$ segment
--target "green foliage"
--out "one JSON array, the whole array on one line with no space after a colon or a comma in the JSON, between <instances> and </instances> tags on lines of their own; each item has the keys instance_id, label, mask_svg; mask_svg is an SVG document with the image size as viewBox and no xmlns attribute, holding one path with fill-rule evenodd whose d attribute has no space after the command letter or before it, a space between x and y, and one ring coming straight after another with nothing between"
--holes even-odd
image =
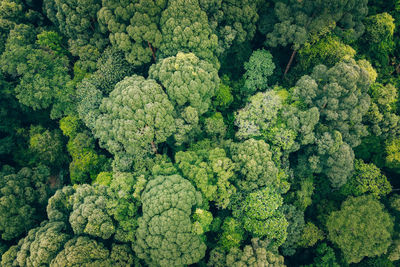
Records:
<instances>
[{"instance_id":1,"label":"green foliage","mask_svg":"<svg viewBox=\"0 0 400 267\"><path fill-rule=\"evenodd\" d=\"M314 258L314 262L311 266L310 264L309 267L323 267L327 266L332 267L338 267L340 266L338 262L337 261L336 256L334 250L325 243L319 244L316 250L316 257Z\"/></svg>"},{"instance_id":2,"label":"green foliage","mask_svg":"<svg viewBox=\"0 0 400 267\"><path fill-rule=\"evenodd\" d=\"M24 7L22 3L19 1L14 1L6 0L1 3L0 9L1 13L0 36L1 40L0 51L1 53L4 52L5 47L5 43L9 32L17 23L20 23L23 18L24 13L23 12Z\"/></svg>"},{"instance_id":3,"label":"green foliage","mask_svg":"<svg viewBox=\"0 0 400 267\"><path fill-rule=\"evenodd\" d=\"M72 158L69 168L71 181L73 184L78 183L86 183L94 181L99 173L107 168L108 164L107 165L108 159L103 155L99 154L95 151L95 147L94 138L90 136L88 132L84 131L76 134L76 136L72 139L70 139L67 145L67 149L70 154Z\"/></svg>"},{"instance_id":4,"label":"green foliage","mask_svg":"<svg viewBox=\"0 0 400 267\"><path fill-rule=\"evenodd\" d=\"M96 179L94 183L101 185L108 186L109 186L112 180L112 176L113 177L111 172L101 172L97 175Z\"/></svg>"},{"instance_id":5,"label":"green foliage","mask_svg":"<svg viewBox=\"0 0 400 267\"><path fill-rule=\"evenodd\" d=\"M108 98L104 98L100 107L101 115L97 118L94 129L95 137L99 138L101 145L113 154L124 153L136 156L142 153L153 153L152 146L166 141L174 132L176 128L172 114L174 109L163 89L152 79L147 80L140 76L134 75L126 78L117 84Z\"/></svg>"},{"instance_id":6,"label":"green foliage","mask_svg":"<svg viewBox=\"0 0 400 267\"><path fill-rule=\"evenodd\" d=\"M397 240L394 240L391 246L389 247L388 256L387 258L391 261L398 261L400 258L400 241L399 239L395 239Z\"/></svg>"},{"instance_id":7,"label":"green foliage","mask_svg":"<svg viewBox=\"0 0 400 267\"><path fill-rule=\"evenodd\" d=\"M282 109L283 102L279 95L273 91L269 91L264 93L258 93L249 99L249 103L244 109L240 110L236 116L236 124L239 129L236 134L238 138L247 138L252 137L261 136L265 133L277 123L280 109Z\"/></svg>"},{"instance_id":8,"label":"green foliage","mask_svg":"<svg viewBox=\"0 0 400 267\"><path fill-rule=\"evenodd\" d=\"M69 202L73 209L70 215L69 219L73 232L77 235L87 234L95 237L99 237L103 239L109 239L115 232L115 225L107 211L106 206L108 198L105 187L94 187L87 185L82 185L77 188L75 193L70 197Z\"/></svg>"},{"instance_id":9,"label":"green foliage","mask_svg":"<svg viewBox=\"0 0 400 267\"><path fill-rule=\"evenodd\" d=\"M44 221L40 226L29 231L27 236L18 242L18 251L15 256L14 261L12 266L42 266L49 265L51 261L63 247L65 243L69 240L70 236L65 233L66 225L61 222L50 222Z\"/></svg>"},{"instance_id":10,"label":"green foliage","mask_svg":"<svg viewBox=\"0 0 400 267\"><path fill-rule=\"evenodd\" d=\"M153 53L160 47L164 37L160 30L160 19L162 10L166 7L167 1L163 0L146 0L133 2L127 1L107 0L103 0L101 8L98 13L98 18L101 29L104 33L109 33L109 38L112 45L119 50L123 51L126 59L130 63L136 66L148 63L152 60Z\"/></svg>"},{"instance_id":11,"label":"green foliage","mask_svg":"<svg viewBox=\"0 0 400 267\"><path fill-rule=\"evenodd\" d=\"M241 245L240 244L244 238L244 231L242 223L238 220L232 217L227 217L224 221L221 227L222 233L219 239L218 243L221 248L227 251L228 251L232 248L237 248Z\"/></svg>"},{"instance_id":12,"label":"green foliage","mask_svg":"<svg viewBox=\"0 0 400 267\"><path fill-rule=\"evenodd\" d=\"M378 199L390 193L392 189L391 185L387 179L386 176L381 173L380 169L373 164L367 164L360 160L355 160L355 171L354 175L350 178L345 186L341 189L344 194L348 195L359 196L363 194L369 193Z\"/></svg>"},{"instance_id":13,"label":"green foliage","mask_svg":"<svg viewBox=\"0 0 400 267\"><path fill-rule=\"evenodd\" d=\"M138 208L138 203L134 196L135 186L136 181L130 173L114 173L108 188L101 185L81 185L74 188L69 187L65 187L61 190L57 191L55 195L50 199L47 207L47 211L50 221L62 221L70 224L73 231L76 235L86 234L104 239L108 239L113 238L121 242L133 242L137 226Z\"/></svg>"},{"instance_id":14,"label":"green foliage","mask_svg":"<svg viewBox=\"0 0 400 267\"><path fill-rule=\"evenodd\" d=\"M193 53L202 60L207 60L216 66L217 70L220 67L214 51L218 48L218 38L213 32L208 20L207 14L200 8L199 1L195 0L173 0L168 3L167 7L162 13L160 21L160 25L161 33L163 37L163 41L159 47L159 51L162 57L167 57L176 55L178 52Z\"/></svg>"},{"instance_id":15,"label":"green foliage","mask_svg":"<svg viewBox=\"0 0 400 267\"><path fill-rule=\"evenodd\" d=\"M135 218L132 214L136 216L137 212L135 203L131 194L134 187L127 181L131 176L115 175L110 187L84 185L72 187L67 186L57 191L48 201L47 212L49 220L42 223L40 227L31 230L25 238L20 240L17 246L10 248L3 258L2 265L9 266L8 262L17 262L18 266L91 266L95 264L101 266L109 266L117 264L117 266L129 266L138 262L129 245L112 243L113 239L124 242L133 241L135 227ZM108 239L107 247L102 243L101 239ZM134 224L134 228L127 228L127 225ZM129 208L135 210L129 213Z\"/></svg>"},{"instance_id":16,"label":"green foliage","mask_svg":"<svg viewBox=\"0 0 400 267\"><path fill-rule=\"evenodd\" d=\"M107 192L106 206L108 214L112 215L114 220L117 222L116 227L115 239L121 242L132 242L134 241L136 229L138 225L137 221L139 204L135 196L135 192L139 182L139 178L135 178L131 173L114 173Z\"/></svg>"},{"instance_id":17,"label":"green foliage","mask_svg":"<svg viewBox=\"0 0 400 267\"><path fill-rule=\"evenodd\" d=\"M218 46L216 49L219 54L226 52L230 47L239 45L252 39L256 31L256 23L258 19L257 8L257 1L243 0L215 0L211 1L203 0L198 0L201 7L207 14L209 18L209 23L218 36Z\"/></svg>"},{"instance_id":18,"label":"green foliage","mask_svg":"<svg viewBox=\"0 0 400 267\"><path fill-rule=\"evenodd\" d=\"M326 232L326 223L328 219L330 214L335 211L338 211L340 207L339 203L338 203L331 199L323 198L323 195L327 193L321 192L318 197L315 207L317 216L316 217L318 221L318 226L322 226L324 231ZM324 185L319 185L320 187L319 189L322 189L321 187L325 187L324 189L327 190L332 190L327 181L323 181Z\"/></svg>"},{"instance_id":19,"label":"green foliage","mask_svg":"<svg viewBox=\"0 0 400 267\"><path fill-rule=\"evenodd\" d=\"M283 1L276 1L274 12L277 21L272 31L267 34L267 44L273 47L278 45L285 46L293 44L293 49L298 49L307 42L312 43L325 34L330 32L334 32L348 40L355 40L363 34L364 28L362 21L367 14L368 10L367 5L368 0L352 0L348 1L338 0L328 2L324 1L315 1L309 0L299 1L295 0Z\"/></svg>"},{"instance_id":20,"label":"green foliage","mask_svg":"<svg viewBox=\"0 0 400 267\"><path fill-rule=\"evenodd\" d=\"M198 235L201 235L206 232L210 231L210 226L212 223L213 217L211 212L201 209L197 208L193 215L194 224L193 225L193 232Z\"/></svg>"},{"instance_id":21,"label":"green foliage","mask_svg":"<svg viewBox=\"0 0 400 267\"><path fill-rule=\"evenodd\" d=\"M78 0L44 0L43 9L48 17L59 29L62 33L68 37L69 49L72 54L76 56L79 56L82 61L86 61L87 68L92 71L95 67L95 62L107 44L107 39L101 34L99 26L97 23L97 13L101 7L101 0L86 0L82 1Z\"/></svg>"},{"instance_id":22,"label":"green foliage","mask_svg":"<svg viewBox=\"0 0 400 267\"><path fill-rule=\"evenodd\" d=\"M362 142L359 147L354 148L354 150L356 157L368 162L372 162L379 167L385 166L384 165L385 161L385 157L384 155L385 151L384 146L384 142L379 136L375 136L369 135L369 136L362 138Z\"/></svg>"},{"instance_id":23,"label":"green foliage","mask_svg":"<svg viewBox=\"0 0 400 267\"><path fill-rule=\"evenodd\" d=\"M168 175L172 175L177 173L177 169L170 158L165 155L156 155L155 159L154 160L154 164L151 168L151 173L153 176ZM140 196L137 197L140 198Z\"/></svg>"},{"instance_id":24,"label":"green foliage","mask_svg":"<svg viewBox=\"0 0 400 267\"><path fill-rule=\"evenodd\" d=\"M326 175L329 179L333 188L338 188L344 185L347 181L348 177L350 177L354 168L354 154L352 149L347 143L343 142L341 134L336 131L332 134L328 133L324 133L320 140L317 141L317 157L311 157L310 161L311 168L315 170L315 169L320 168L315 172L321 172Z\"/></svg>"},{"instance_id":25,"label":"green foliage","mask_svg":"<svg viewBox=\"0 0 400 267\"><path fill-rule=\"evenodd\" d=\"M230 182L235 179L234 170L235 166L231 159L228 158L224 149L218 148L205 147L201 149L176 153L175 158L176 163L185 178L194 183L196 187L202 194L205 200L210 201L214 201L216 206L220 208L226 208L229 204L231 195L236 192L236 188Z\"/></svg>"},{"instance_id":26,"label":"green foliage","mask_svg":"<svg viewBox=\"0 0 400 267\"><path fill-rule=\"evenodd\" d=\"M337 36L333 35L329 35L320 39L314 44L306 43L304 45L299 51L298 56L298 66L296 66L296 70L305 73L309 72L315 65L323 64L330 68L340 61L352 58L355 56L356 52L352 47L342 42Z\"/></svg>"},{"instance_id":27,"label":"green foliage","mask_svg":"<svg viewBox=\"0 0 400 267\"><path fill-rule=\"evenodd\" d=\"M68 59L63 56L59 56L52 52L41 48L35 43L36 39L36 30L28 25L20 24L10 31L10 34L6 42L5 52L1 56L0 60L3 71L14 77L19 77L18 84L15 89L15 93L19 101L23 104L36 110L52 107L51 114L51 118L58 118L67 113L71 112L73 108L73 103L71 103L71 97L73 93L70 88L65 85L71 80L68 71Z\"/></svg>"},{"instance_id":28,"label":"green foliage","mask_svg":"<svg viewBox=\"0 0 400 267\"><path fill-rule=\"evenodd\" d=\"M40 126L31 126L30 130L29 147L33 153L35 158L36 156L39 162L53 166L56 168L64 164L67 160L66 156L64 152L64 145L61 132L57 130L50 131Z\"/></svg>"},{"instance_id":29,"label":"green foliage","mask_svg":"<svg viewBox=\"0 0 400 267\"><path fill-rule=\"evenodd\" d=\"M51 262L50 266L116 266L129 266L133 264L135 260L128 245L113 245L110 252L104 244L86 236L78 236L68 241L65 245L63 250L59 252L55 258Z\"/></svg>"},{"instance_id":30,"label":"green foliage","mask_svg":"<svg viewBox=\"0 0 400 267\"><path fill-rule=\"evenodd\" d=\"M200 135L201 131L199 123L199 115L196 109L188 105L182 112L180 117L176 119L176 132L174 136L176 146L179 146L185 143L190 143L196 140L196 136Z\"/></svg>"},{"instance_id":31,"label":"green foliage","mask_svg":"<svg viewBox=\"0 0 400 267\"><path fill-rule=\"evenodd\" d=\"M279 91L274 90L263 93L258 93L250 98L248 104L242 109L237 112L235 123L239 128L236 134L238 138L242 139L262 137L273 146L284 151L292 152L298 150L301 145L309 144L315 141L314 128L319 119L318 110L314 107L307 110L300 110L296 107L284 104L288 93L285 90Z\"/></svg>"},{"instance_id":32,"label":"green foliage","mask_svg":"<svg viewBox=\"0 0 400 267\"><path fill-rule=\"evenodd\" d=\"M376 71L373 67L371 63L367 60L363 59L359 60L357 60L357 65L366 70L368 74L372 84L373 83L377 80L378 75Z\"/></svg>"},{"instance_id":33,"label":"green foliage","mask_svg":"<svg viewBox=\"0 0 400 267\"><path fill-rule=\"evenodd\" d=\"M240 143L236 143L232 144L231 149L232 159L235 164L236 162L236 170L239 175L237 182L238 189L242 191L250 191L267 186L274 188L281 193L285 193L290 188L286 180L286 175L279 165L276 164L275 159L275 154L271 151L270 146L261 140L250 139Z\"/></svg>"},{"instance_id":34,"label":"green foliage","mask_svg":"<svg viewBox=\"0 0 400 267\"><path fill-rule=\"evenodd\" d=\"M36 168L31 169L27 168L23 168L17 173L8 166L4 166L0 173L0 219L0 229L1 239L6 240L11 240L18 237L27 230L33 228L43 217L43 213L47 200L50 195L50 191L47 182L50 175L50 170L46 167L41 165Z\"/></svg>"},{"instance_id":35,"label":"green foliage","mask_svg":"<svg viewBox=\"0 0 400 267\"><path fill-rule=\"evenodd\" d=\"M358 66L354 60L337 63L334 67L328 69L325 65L317 65L312 72L311 76L305 75L297 82L294 93L295 97L298 97L305 105L318 108L320 115L320 124L322 124L330 130L338 130L342 135L344 141L348 143L351 147L355 147L360 143L359 138L366 135L366 128L362 123L362 118L368 110L370 102L370 98L368 92L371 82L369 75L362 67Z\"/></svg>"},{"instance_id":36,"label":"green foliage","mask_svg":"<svg viewBox=\"0 0 400 267\"><path fill-rule=\"evenodd\" d=\"M272 60L272 56L270 52L263 49L257 50L253 52L248 62L244 62L244 67L246 71L244 75L245 81L245 85L243 89L245 91L242 95L251 95L258 90L263 91L268 88L268 77L272 75L275 68L275 65Z\"/></svg>"},{"instance_id":37,"label":"green foliage","mask_svg":"<svg viewBox=\"0 0 400 267\"><path fill-rule=\"evenodd\" d=\"M129 245L112 243L109 247L104 245L101 241L93 239L87 236L69 236L69 227L64 221L58 221L57 217L51 216L55 213L49 213L50 222L45 221L38 227L31 230L26 237L20 240L17 245L10 248L4 255L1 262L2 266L105 266L129 266L138 264L138 261L134 255ZM60 209L63 196L74 194L73 195L74 200L64 198L65 203L68 199L73 202L78 198L82 197L82 192L88 193L89 187L79 187L75 193L70 190L59 190L49 203L56 204ZM74 211L71 215L72 219L74 216ZM86 209L91 209L90 204ZM70 186L64 189L72 189ZM73 207L78 203L72 203ZM101 223L100 219L97 223ZM80 209L81 205L77 208Z\"/></svg>"},{"instance_id":38,"label":"green foliage","mask_svg":"<svg viewBox=\"0 0 400 267\"><path fill-rule=\"evenodd\" d=\"M70 138L75 138L78 133L81 132L82 127L83 127L82 123L77 116L73 115L69 115L69 116L64 117L59 121L60 127L64 135Z\"/></svg>"},{"instance_id":39,"label":"green foliage","mask_svg":"<svg viewBox=\"0 0 400 267\"><path fill-rule=\"evenodd\" d=\"M80 118L89 129L93 129L97 118L100 116L99 107L101 104L103 96L107 96L110 92L114 90L116 84L121 81L124 77L132 75L133 71L132 65L125 60L123 54L117 50L113 49L106 49L104 52L97 62L97 71L90 76L82 80L82 82L78 84L76 92L78 100L77 109Z\"/></svg>"},{"instance_id":40,"label":"green foliage","mask_svg":"<svg viewBox=\"0 0 400 267\"><path fill-rule=\"evenodd\" d=\"M295 193L295 198L294 205L299 209L304 211L306 208L312 204L312 196L315 190L314 181L313 177L309 177L304 180L300 182L300 187Z\"/></svg>"},{"instance_id":41,"label":"green foliage","mask_svg":"<svg viewBox=\"0 0 400 267\"><path fill-rule=\"evenodd\" d=\"M397 108L396 104L398 100L398 93L396 87L389 83L385 85L378 83L374 83L371 87L369 93L371 97L372 102L368 113L365 119L365 123L369 126L370 135L378 136L382 139L386 139L392 136L396 136L400 134L400 117L396 114Z\"/></svg>"},{"instance_id":42,"label":"green foliage","mask_svg":"<svg viewBox=\"0 0 400 267\"><path fill-rule=\"evenodd\" d=\"M133 247L138 257L145 260L149 264L155 264L163 266L181 266L196 263L204 257L206 247L199 235L193 233L193 225L190 220L192 208L201 205L202 197L189 182L178 175L170 176L159 176L148 182L144 191L141 195L143 216L138 219L139 228L136 233L136 242Z\"/></svg>"},{"instance_id":43,"label":"green foliage","mask_svg":"<svg viewBox=\"0 0 400 267\"><path fill-rule=\"evenodd\" d=\"M211 64L198 59L195 55L180 53L175 57L165 59L150 69L150 76L158 80L167 90L167 95L154 80L145 80L140 76L127 77L117 85L109 97L103 99L102 95L108 93L118 80L119 75L132 71L119 57L118 53L111 54L99 63L99 70L88 79L83 80L82 84L77 88L81 99L78 110L86 125L94 131L96 137L100 139L100 144L116 156L116 164L122 170L129 170L127 162L135 162L145 159L146 155L156 153L157 145L164 142L174 134L177 145L187 142L200 130L199 123L199 116L207 111L211 103L211 98L214 94L219 81L217 71ZM110 123L116 123L118 119L120 126L126 128L126 132L109 126ZM128 92L134 98L127 102L120 97ZM123 124L121 120L132 120L136 120L135 124ZM137 102L138 90L141 91L143 103ZM143 83L150 87L154 87L152 92L141 87ZM124 135L136 135L128 141ZM128 109L143 111L127 113ZM121 104L113 100L117 98L122 100ZM111 109L111 104L120 107ZM176 104L176 109L173 108L172 103ZM111 132L119 132L116 136ZM185 83L181 82L185 76ZM123 114L117 110L124 110ZM129 85L135 83L134 87ZM127 152L124 156L123 151ZM115 72L120 74L111 74Z\"/></svg>"},{"instance_id":44,"label":"green foliage","mask_svg":"<svg viewBox=\"0 0 400 267\"><path fill-rule=\"evenodd\" d=\"M44 49L46 49L52 51L58 56L68 55L69 53L67 49L63 47L62 37L56 32L52 31L44 31L37 35L37 42L40 47Z\"/></svg>"},{"instance_id":45,"label":"green foliage","mask_svg":"<svg viewBox=\"0 0 400 267\"><path fill-rule=\"evenodd\" d=\"M366 258L356 266L365 267L363 266L368 267L395 267L394 263L393 263L385 256L382 256L378 257L370 258Z\"/></svg>"},{"instance_id":46,"label":"green foliage","mask_svg":"<svg viewBox=\"0 0 400 267\"><path fill-rule=\"evenodd\" d=\"M293 43L295 49L299 49L301 45L308 41L307 31L304 26L307 26L305 21L298 25L299 22L291 20L291 11L296 9L286 5L282 2L278 2L275 6L275 15L279 22L275 24L273 31L267 35L267 42L270 46L275 47L279 45L285 46L289 45ZM304 15L299 17L304 18Z\"/></svg>"},{"instance_id":47,"label":"green foliage","mask_svg":"<svg viewBox=\"0 0 400 267\"><path fill-rule=\"evenodd\" d=\"M149 73L149 77L159 82L164 87L169 98L174 107L178 110L181 110L188 106L192 107L201 115L208 111L211 105L211 98L215 95L219 83L218 72L214 66L206 61L199 59L195 54L178 52L176 56L166 58L151 66Z\"/></svg>"},{"instance_id":48,"label":"green foliage","mask_svg":"<svg viewBox=\"0 0 400 267\"><path fill-rule=\"evenodd\" d=\"M285 241L287 234L286 230L288 223L282 211L278 209L283 205L283 198L275 190L268 187L250 193L246 198L242 204L243 219L244 228L255 236L260 238L264 237L274 242L274 245L279 246Z\"/></svg>"},{"instance_id":49,"label":"green foliage","mask_svg":"<svg viewBox=\"0 0 400 267\"><path fill-rule=\"evenodd\" d=\"M106 264L120 267L127 266L142 266L138 259L135 255L130 246L126 244L120 244L114 243L111 249L110 256L110 258L108 262L106 260Z\"/></svg>"},{"instance_id":50,"label":"green foliage","mask_svg":"<svg viewBox=\"0 0 400 267\"><path fill-rule=\"evenodd\" d=\"M10 31L17 25L23 23L29 24L33 23L38 26L41 26L43 22L43 16L38 12L29 8L24 1L18 0L5 0L1 2L0 9L0 53L4 53L5 43Z\"/></svg>"},{"instance_id":51,"label":"green foliage","mask_svg":"<svg viewBox=\"0 0 400 267\"><path fill-rule=\"evenodd\" d=\"M324 233L316 226L311 222L307 222L303 230L301 238L299 241L299 245L302 247L310 247L314 246L317 242L324 239Z\"/></svg>"},{"instance_id":52,"label":"green foliage","mask_svg":"<svg viewBox=\"0 0 400 267\"><path fill-rule=\"evenodd\" d=\"M397 215L400 215L396 212L400 212L400 196L396 194L395 194L389 198L389 200L390 208L395 211L394 216L395 214L397 218Z\"/></svg>"},{"instance_id":53,"label":"green foliage","mask_svg":"<svg viewBox=\"0 0 400 267\"><path fill-rule=\"evenodd\" d=\"M358 66L354 60L340 62L330 69L323 65L316 66L310 76L306 75L301 78L297 83L293 93L295 98L301 101L302 104L309 108L317 108L319 113L319 121L315 128L316 142L316 147L310 147L306 154L310 153L314 155L308 155L308 159L304 159L304 155L300 156L302 164L309 164L308 170L304 175L310 176L310 171L317 173L324 173L330 180L333 187L339 187L345 184L353 169L354 154L352 148L360 144L360 139L368 134L367 127L362 123L363 117L367 112L370 104L370 99L368 92L371 82L371 78L367 72L363 67Z\"/></svg>"},{"instance_id":54,"label":"green foliage","mask_svg":"<svg viewBox=\"0 0 400 267\"><path fill-rule=\"evenodd\" d=\"M331 212L327 222L328 238L342 250L345 260L349 263L355 263L359 262L365 257L379 256L387 252L388 247L391 243L391 234L393 230L393 222L391 217L383 208L382 204L371 196L361 196L356 198L350 197L343 203L340 211Z\"/></svg>"},{"instance_id":55,"label":"green foliage","mask_svg":"<svg viewBox=\"0 0 400 267\"><path fill-rule=\"evenodd\" d=\"M362 51L366 54L368 59L377 67L380 73L380 79L385 78L385 79L390 78L390 76L394 71L394 67L389 65L392 65L393 59L392 59L395 48L394 35L395 25L393 17L389 13L384 12L384 13L377 14L369 17L365 20L366 30L365 34L362 39L361 42Z\"/></svg>"},{"instance_id":56,"label":"green foliage","mask_svg":"<svg viewBox=\"0 0 400 267\"><path fill-rule=\"evenodd\" d=\"M224 122L224 119L221 113L217 112L212 115L212 116L205 119L205 132L209 135L213 137L217 136L223 138L226 134L227 128Z\"/></svg>"},{"instance_id":57,"label":"green foliage","mask_svg":"<svg viewBox=\"0 0 400 267\"><path fill-rule=\"evenodd\" d=\"M16 258L19 248L17 245L13 245L15 246L11 246L2 256L1 264L5 266L13 266L13 264Z\"/></svg>"},{"instance_id":58,"label":"green foliage","mask_svg":"<svg viewBox=\"0 0 400 267\"><path fill-rule=\"evenodd\" d=\"M378 106L380 110L388 112L392 112L396 111L397 107L396 108L396 103L398 100L398 93L395 87L391 84L390 83L385 85L385 86L379 83L375 83L370 89L371 100Z\"/></svg>"},{"instance_id":59,"label":"green foliage","mask_svg":"<svg viewBox=\"0 0 400 267\"><path fill-rule=\"evenodd\" d=\"M219 86L216 91L214 100L214 104L218 109L225 110L229 107L234 100L234 98L232 94L232 88L228 85L230 84L229 77L225 75L221 77L221 80Z\"/></svg>"},{"instance_id":60,"label":"green foliage","mask_svg":"<svg viewBox=\"0 0 400 267\"><path fill-rule=\"evenodd\" d=\"M400 167L400 138L395 138L397 139L387 140L387 141L385 145L386 159L385 157L386 161L385 165L389 168L393 169L397 172L399 171Z\"/></svg>"},{"instance_id":61,"label":"green foliage","mask_svg":"<svg viewBox=\"0 0 400 267\"><path fill-rule=\"evenodd\" d=\"M72 205L69 200L76 191L72 186L66 186L61 189L57 190L53 196L49 198L46 209L47 215L50 222L61 222L68 223L69 215L72 210Z\"/></svg>"},{"instance_id":62,"label":"green foliage","mask_svg":"<svg viewBox=\"0 0 400 267\"><path fill-rule=\"evenodd\" d=\"M294 206L289 204L289 205L285 204L282 208L282 211L284 214L288 224L287 229L287 236L285 241L281 247L282 254L285 256L293 256L295 253L299 245L298 244L301 238L301 235L305 225L304 218L304 212L298 209Z\"/></svg>"},{"instance_id":63,"label":"green foliage","mask_svg":"<svg viewBox=\"0 0 400 267\"><path fill-rule=\"evenodd\" d=\"M395 266L400 258L400 195L396 194L400 169L399 65L400 39L397 28L400 24L400 0L134 0L1 0L0 7L0 266L169 266L304 266L313 267L366 266Z\"/></svg>"},{"instance_id":64,"label":"green foliage","mask_svg":"<svg viewBox=\"0 0 400 267\"><path fill-rule=\"evenodd\" d=\"M264 241L254 237L251 241L253 245L246 245L242 250L236 247L231 249L228 254L218 248L211 251L209 260L206 266L214 266L218 267L227 266L232 266L236 267L249 266L253 267L260 266L272 266L281 267L286 266L284 263L284 258L277 253L272 252L267 250L266 247L268 245L268 241Z\"/></svg>"},{"instance_id":65,"label":"green foliage","mask_svg":"<svg viewBox=\"0 0 400 267\"><path fill-rule=\"evenodd\" d=\"M393 17L390 14L386 13L382 13L380 14L374 15L367 18L365 24L366 22L366 27L365 36L362 38L366 38L369 42L376 43L377 43L391 39L394 33L395 26Z\"/></svg>"}]
</instances>

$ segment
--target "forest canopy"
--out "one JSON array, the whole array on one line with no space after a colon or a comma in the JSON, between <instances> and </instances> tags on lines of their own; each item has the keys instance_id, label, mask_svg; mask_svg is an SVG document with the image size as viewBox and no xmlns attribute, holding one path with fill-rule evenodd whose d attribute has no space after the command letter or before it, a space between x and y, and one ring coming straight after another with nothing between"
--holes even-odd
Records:
<instances>
[{"instance_id":1,"label":"forest canopy","mask_svg":"<svg viewBox=\"0 0 400 267\"><path fill-rule=\"evenodd\" d=\"M0 0L0 267L105 266L204 266L385 267L400 266L400 0L70 0Z\"/></svg>"}]
</instances>

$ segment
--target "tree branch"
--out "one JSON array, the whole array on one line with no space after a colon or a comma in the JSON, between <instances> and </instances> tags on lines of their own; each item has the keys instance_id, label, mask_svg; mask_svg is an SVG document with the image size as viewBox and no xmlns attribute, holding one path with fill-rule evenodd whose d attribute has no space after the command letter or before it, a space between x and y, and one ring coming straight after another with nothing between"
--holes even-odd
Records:
<instances>
[{"instance_id":1,"label":"tree branch","mask_svg":"<svg viewBox=\"0 0 400 267\"><path fill-rule=\"evenodd\" d=\"M149 41L148 44L148 45L151 51L152 51L152 55L155 62L156 62L156 59L155 52L151 44L150 43Z\"/></svg>"},{"instance_id":2,"label":"tree branch","mask_svg":"<svg viewBox=\"0 0 400 267\"><path fill-rule=\"evenodd\" d=\"M297 50L294 50L287 65L284 73L284 77L286 77L286 75L288 72L295 56L297 52Z\"/></svg>"}]
</instances>

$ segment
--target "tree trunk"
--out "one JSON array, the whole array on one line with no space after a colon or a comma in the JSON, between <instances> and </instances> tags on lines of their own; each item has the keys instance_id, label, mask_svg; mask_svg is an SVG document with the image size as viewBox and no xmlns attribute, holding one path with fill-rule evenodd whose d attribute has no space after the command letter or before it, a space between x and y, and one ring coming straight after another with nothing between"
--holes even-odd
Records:
<instances>
[{"instance_id":1,"label":"tree trunk","mask_svg":"<svg viewBox=\"0 0 400 267\"><path fill-rule=\"evenodd\" d=\"M148 42L148 45L151 51L152 51L152 55L155 63L156 61L156 59L154 50L151 44Z\"/></svg>"},{"instance_id":2,"label":"tree trunk","mask_svg":"<svg viewBox=\"0 0 400 267\"><path fill-rule=\"evenodd\" d=\"M292 63L297 52L297 50L294 50L287 65L284 73L284 77L286 77L286 75L288 72Z\"/></svg>"}]
</instances>

